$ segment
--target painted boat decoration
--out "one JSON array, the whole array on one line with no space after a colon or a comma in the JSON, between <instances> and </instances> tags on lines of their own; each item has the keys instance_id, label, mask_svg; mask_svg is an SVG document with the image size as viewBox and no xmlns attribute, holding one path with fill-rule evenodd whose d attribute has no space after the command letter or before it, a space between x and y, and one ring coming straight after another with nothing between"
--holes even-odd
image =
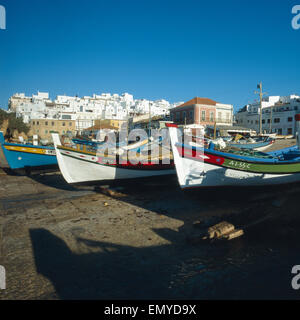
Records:
<instances>
[{"instance_id":1,"label":"painted boat decoration","mask_svg":"<svg viewBox=\"0 0 300 320\"><path fill-rule=\"evenodd\" d=\"M29 144L21 144L11 143L5 142L3 132L0 131L0 147L2 150L4 156L9 168L13 170L18 169L42 168L53 167L57 167L57 162L56 155L54 147L36 146Z\"/></svg>"},{"instance_id":2,"label":"painted boat decoration","mask_svg":"<svg viewBox=\"0 0 300 320\"><path fill-rule=\"evenodd\" d=\"M53 141L55 146L57 159L60 170L65 180L71 184L77 183L96 182L106 180L114 180L139 178L164 175L175 174L174 163L172 159L168 162L161 159L156 163L153 163L145 161L133 164L126 159L123 159L117 155L111 158L99 156L99 152L92 150L88 151L85 145L76 149L68 147L62 145L58 134L52 134ZM137 146L134 146L131 151L137 150Z\"/></svg>"},{"instance_id":3,"label":"painted boat decoration","mask_svg":"<svg viewBox=\"0 0 300 320\"><path fill-rule=\"evenodd\" d=\"M181 188L229 186L252 186L287 183L300 181L300 156L299 149L291 148L282 152L277 151L276 155L250 150L234 150L231 152L225 152L221 150L216 150L212 142L209 148L203 148L187 145L180 142L178 136L178 130L176 125L168 124L175 165L178 178ZM296 119L300 120L300 114Z\"/></svg>"}]
</instances>

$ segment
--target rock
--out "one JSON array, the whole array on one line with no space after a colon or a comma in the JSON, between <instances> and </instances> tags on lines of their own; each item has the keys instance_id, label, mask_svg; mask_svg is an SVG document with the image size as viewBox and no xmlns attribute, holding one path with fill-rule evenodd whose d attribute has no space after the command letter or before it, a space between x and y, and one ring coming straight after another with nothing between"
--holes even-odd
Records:
<instances>
[{"instance_id":1,"label":"rock","mask_svg":"<svg viewBox=\"0 0 300 320\"><path fill-rule=\"evenodd\" d=\"M230 233L223 236L222 238L226 240L231 240L238 237L242 236L244 233L245 232L241 229L236 229L238 230L235 230L231 232Z\"/></svg>"},{"instance_id":2,"label":"rock","mask_svg":"<svg viewBox=\"0 0 300 320\"><path fill-rule=\"evenodd\" d=\"M234 225L225 221L224 221L210 227L206 230L201 231L197 236L190 236L186 238L187 242L191 243L192 244L196 244L206 240L216 240L214 239L230 240L240 236L244 234L243 230L240 229L236 231ZM194 224L196 226L201 226L204 224L199 221L195 221Z\"/></svg>"},{"instance_id":3,"label":"rock","mask_svg":"<svg viewBox=\"0 0 300 320\"><path fill-rule=\"evenodd\" d=\"M235 229L234 225L231 224L225 221L222 222L217 224L213 226L208 228L208 235L209 239L218 238L233 231Z\"/></svg>"},{"instance_id":4,"label":"rock","mask_svg":"<svg viewBox=\"0 0 300 320\"><path fill-rule=\"evenodd\" d=\"M104 202L104 206L108 206L110 205L106 202Z\"/></svg>"}]
</instances>

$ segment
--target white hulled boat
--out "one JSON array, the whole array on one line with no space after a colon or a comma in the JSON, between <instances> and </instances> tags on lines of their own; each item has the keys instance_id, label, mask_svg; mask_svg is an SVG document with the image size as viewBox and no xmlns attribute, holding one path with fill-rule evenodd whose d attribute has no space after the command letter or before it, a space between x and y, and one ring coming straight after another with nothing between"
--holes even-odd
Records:
<instances>
[{"instance_id":1,"label":"white hulled boat","mask_svg":"<svg viewBox=\"0 0 300 320\"><path fill-rule=\"evenodd\" d=\"M174 163L172 159L167 160L161 158L148 160L148 158L140 156L140 161L136 163L130 162L126 156L128 151L135 151L138 147L134 144L122 150L122 156L117 152L113 152L114 156L107 156L103 153L91 150L87 150L87 146L82 145L76 149L62 145L58 134L52 134L53 140L55 146L57 159L60 170L65 180L69 183L98 182L98 181L109 180L130 179L164 175L175 174ZM100 149L104 150L103 145Z\"/></svg>"}]
</instances>

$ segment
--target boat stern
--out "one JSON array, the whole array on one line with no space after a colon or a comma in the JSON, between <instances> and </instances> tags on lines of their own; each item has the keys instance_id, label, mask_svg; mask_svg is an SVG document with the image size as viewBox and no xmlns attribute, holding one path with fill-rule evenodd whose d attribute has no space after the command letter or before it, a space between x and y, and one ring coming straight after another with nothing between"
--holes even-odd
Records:
<instances>
[{"instance_id":1,"label":"boat stern","mask_svg":"<svg viewBox=\"0 0 300 320\"><path fill-rule=\"evenodd\" d=\"M0 131L0 144L3 144L5 142L4 135L2 131Z\"/></svg>"},{"instance_id":2,"label":"boat stern","mask_svg":"<svg viewBox=\"0 0 300 320\"><path fill-rule=\"evenodd\" d=\"M204 178L204 147L195 148L194 152L192 148L187 148L181 140L185 141L184 137L182 136L183 132L179 130L178 126L175 124L166 124L169 130L170 137L176 171L178 179L179 184L182 189L192 187L196 185L201 185ZM204 139L204 136L201 138Z\"/></svg>"},{"instance_id":3,"label":"boat stern","mask_svg":"<svg viewBox=\"0 0 300 320\"><path fill-rule=\"evenodd\" d=\"M61 146L61 143L60 138L58 133L52 133L52 138L55 148L58 146Z\"/></svg>"}]
</instances>

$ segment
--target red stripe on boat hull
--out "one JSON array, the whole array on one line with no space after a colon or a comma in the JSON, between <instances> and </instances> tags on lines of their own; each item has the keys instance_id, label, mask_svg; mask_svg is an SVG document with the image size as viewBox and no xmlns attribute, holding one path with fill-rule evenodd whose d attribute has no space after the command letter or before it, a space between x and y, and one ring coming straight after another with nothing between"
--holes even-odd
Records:
<instances>
[{"instance_id":1,"label":"red stripe on boat hull","mask_svg":"<svg viewBox=\"0 0 300 320\"><path fill-rule=\"evenodd\" d=\"M224 163L225 159L222 157L204 153L193 149L185 149L179 146L177 146L177 150L178 150L180 156L183 157L191 159L197 161L203 161L207 163L221 165Z\"/></svg>"}]
</instances>

